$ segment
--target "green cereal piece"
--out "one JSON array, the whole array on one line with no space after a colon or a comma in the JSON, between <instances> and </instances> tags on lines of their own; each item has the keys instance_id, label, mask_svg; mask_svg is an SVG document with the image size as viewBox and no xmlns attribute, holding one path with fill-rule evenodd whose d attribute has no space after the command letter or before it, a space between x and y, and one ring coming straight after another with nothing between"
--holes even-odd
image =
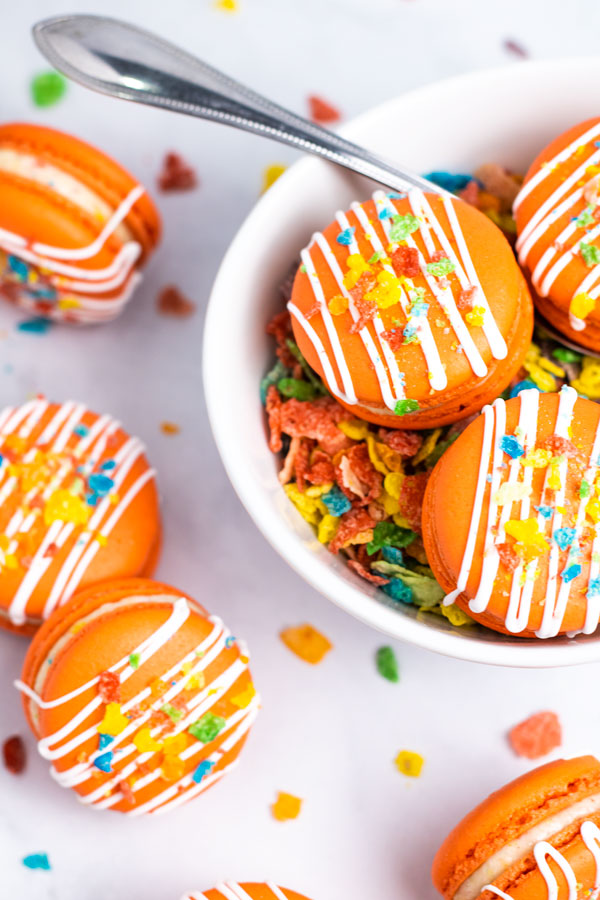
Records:
<instances>
[{"instance_id":1,"label":"green cereal piece","mask_svg":"<svg viewBox=\"0 0 600 900\"><path fill-rule=\"evenodd\" d=\"M60 101L63 97L67 88L67 84L66 80L60 73L53 70L49 70L38 74L32 79L30 87L32 99L36 106L42 108L50 107Z\"/></svg>"},{"instance_id":2,"label":"green cereal piece","mask_svg":"<svg viewBox=\"0 0 600 900\"><path fill-rule=\"evenodd\" d=\"M389 646L383 646L378 649L376 653L376 665L378 673L387 680L393 683L398 683L400 679L397 659L393 648Z\"/></svg>"},{"instance_id":3,"label":"green cereal piece","mask_svg":"<svg viewBox=\"0 0 600 900\"><path fill-rule=\"evenodd\" d=\"M137 669L139 665L140 661L140 653L132 653L129 657L129 664L133 669Z\"/></svg>"},{"instance_id":4,"label":"green cereal piece","mask_svg":"<svg viewBox=\"0 0 600 900\"><path fill-rule=\"evenodd\" d=\"M413 399L406 398L398 400L393 411L396 415L400 416L417 411L419 408L419 402Z\"/></svg>"},{"instance_id":5,"label":"green cereal piece","mask_svg":"<svg viewBox=\"0 0 600 900\"><path fill-rule=\"evenodd\" d=\"M404 241L411 234L419 229L420 225L418 219L412 214L398 215L393 217L389 234L389 238L392 243L398 243Z\"/></svg>"},{"instance_id":6,"label":"green cereal piece","mask_svg":"<svg viewBox=\"0 0 600 900\"><path fill-rule=\"evenodd\" d=\"M552 352L552 356L559 361L567 363L576 363L581 362L582 358L581 354L565 347L557 347Z\"/></svg>"},{"instance_id":7,"label":"green cereal piece","mask_svg":"<svg viewBox=\"0 0 600 900\"><path fill-rule=\"evenodd\" d=\"M208 712L189 727L188 732L199 741L206 744L214 740L226 725L226 719Z\"/></svg>"},{"instance_id":8,"label":"green cereal piece","mask_svg":"<svg viewBox=\"0 0 600 900\"><path fill-rule=\"evenodd\" d=\"M293 398L302 401L306 401L314 399L317 393L316 389L310 382L288 377L284 377L279 380L277 384L278 391L286 398Z\"/></svg>"},{"instance_id":9,"label":"green cereal piece","mask_svg":"<svg viewBox=\"0 0 600 900\"><path fill-rule=\"evenodd\" d=\"M171 704L167 703L161 707L161 711L167 715L172 721L176 723L182 718L184 714L182 710L178 709Z\"/></svg>"}]
</instances>

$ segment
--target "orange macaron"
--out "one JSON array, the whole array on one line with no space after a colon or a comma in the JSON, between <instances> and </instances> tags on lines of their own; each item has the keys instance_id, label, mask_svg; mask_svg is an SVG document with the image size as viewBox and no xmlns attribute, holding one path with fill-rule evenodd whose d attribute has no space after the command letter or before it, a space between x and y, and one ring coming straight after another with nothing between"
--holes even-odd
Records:
<instances>
[{"instance_id":1,"label":"orange macaron","mask_svg":"<svg viewBox=\"0 0 600 900\"><path fill-rule=\"evenodd\" d=\"M151 575L157 562L161 540L161 524L155 475L146 458L143 443L126 433L117 421L106 415L100 415L73 401L56 405L39 396L19 407L0 409L0 626L29 634L78 590L109 578Z\"/></svg>"},{"instance_id":2,"label":"orange macaron","mask_svg":"<svg viewBox=\"0 0 600 900\"><path fill-rule=\"evenodd\" d=\"M535 303L547 321L569 339L592 350L600 351L600 190L600 118L594 118L574 126L551 142L532 163L514 205L518 235L517 248L521 264L529 276Z\"/></svg>"},{"instance_id":3,"label":"orange macaron","mask_svg":"<svg viewBox=\"0 0 600 900\"><path fill-rule=\"evenodd\" d=\"M135 815L168 811L203 792L233 767L258 710L258 700L249 671L247 651L217 617L209 615L192 597L170 586L145 579L114 580L78 593L61 611L52 615L37 632L27 653L20 683L25 711L43 757L52 762L51 774L60 785L74 789L83 804Z\"/></svg>"},{"instance_id":4,"label":"orange macaron","mask_svg":"<svg viewBox=\"0 0 600 900\"><path fill-rule=\"evenodd\" d=\"M551 762L524 775L492 794L464 818L444 841L434 860L432 874L434 885L446 900L540 900L575 900L597 897L600 883L600 764L592 755Z\"/></svg>"},{"instance_id":5,"label":"orange macaron","mask_svg":"<svg viewBox=\"0 0 600 900\"><path fill-rule=\"evenodd\" d=\"M565 387L558 393L540 393L533 388L508 401L498 399L464 430L435 466L425 491L422 518L424 544L434 575L447 594L446 602L455 602L477 621L497 631L528 637L547 638L566 633L594 633L600 620L600 405L578 396L573 388Z\"/></svg>"},{"instance_id":6,"label":"orange macaron","mask_svg":"<svg viewBox=\"0 0 600 900\"><path fill-rule=\"evenodd\" d=\"M161 225L156 207L141 184L123 168L99 150L74 137L46 127L27 124L7 124L0 127L0 293L29 312L56 320L83 323L103 322L118 315L130 298L141 277L140 272L160 239Z\"/></svg>"},{"instance_id":7,"label":"orange macaron","mask_svg":"<svg viewBox=\"0 0 600 900\"><path fill-rule=\"evenodd\" d=\"M239 883L229 881L218 885L213 889L202 892L193 892L185 895L180 900L308 900L304 896L288 889L278 887L270 883Z\"/></svg>"},{"instance_id":8,"label":"orange macaron","mask_svg":"<svg viewBox=\"0 0 600 900\"><path fill-rule=\"evenodd\" d=\"M308 247L303 250L288 307L297 344L310 365L323 379L333 396L360 418L385 427L419 429L451 423L473 413L502 392L519 369L529 346L533 325L533 309L527 286L509 245L499 229L482 213L458 199L412 190L406 195L377 192L366 203L353 203L347 212L337 212L335 220L321 233L314 234Z\"/></svg>"}]
</instances>

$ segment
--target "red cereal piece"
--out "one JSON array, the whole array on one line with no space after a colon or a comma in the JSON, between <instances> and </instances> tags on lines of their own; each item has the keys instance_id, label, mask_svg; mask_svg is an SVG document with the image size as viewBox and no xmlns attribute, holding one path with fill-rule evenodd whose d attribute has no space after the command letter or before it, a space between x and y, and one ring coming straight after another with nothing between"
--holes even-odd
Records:
<instances>
[{"instance_id":1,"label":"red cereal piece","mask_svg":"<svg viewBox=\"0 0 600 900\"><path fill-rule=\"evenodd\" d=\"M442 260L448 259L447 253L443 250L436 250L431 257L431 262L438 262Z\"/></svg>"},{"instance_id":2,"label":"red cereal piece","mask_svg":"<svg viewBox=\"0 0 600 900\"><path fill-rule=\"evenodd\" d=\"M359 443L351 448L347 454L348 459L353 473L367 491L366 495L363 502L367 503L375 499L380 496L383 480L382 474L375 469L370 459L366 443Z\"/></svg>"},{"instance_id":3,"label":"red cereal piece","mask_svg":"<svg viewBox=\"0 0 600 900\"><path fill-rule=\"evenodd\" d=\"M188 190L195 188L198 183L198 179L195 170L185 162L183 158L177 153L172 152L167 153L163 161L163 168L157 179L159 189L164 192Z\"/></svg>"},{"instance_id":4,"label":"red cereal piece","mask_svg":"<svg viewBox=\"0 0 600 900\"><path fill-rule=\"evenodd\" d=\"M357 560L349 560L347 565L361 577L370 583L381 586L389 583L389 579L375 574L369 571Z\"/></svg>"},{"instance_id":5,"label":"red cereal piece","mask_svg":"<svg viewBox=\"0 0 600 900\"><path fill-rule=\"evenodd\" d=\"M313 401L302 401L292 398L281 404L279 415L279 427L282 432L292 437L303 437L315 439L325 452L332 455L349 446L353 443L337 426L341 421L349 419L351 415L333 399L329 397L321 397ZM269 391L267 397L267 412L269 412Z\"/></svg>"},{"instance_id":6,"label":"red cereal piece","mask_svg":"<svg viewBox=\"0 0 600 900\"><path fill-rule=\"evenodd\" d=\"M403 481L399 499L400 513L408 522L411 529L420 535L421 531L421 518L424 494L430 472L424 472L413 475L406 475Z\"/></svg>"},{"instance_id":7,"label":"red cereal piece","mask_svg":"<svg viewBox=\"0 0 600 900\"><path fill-rule=\"evenodd\" d=\"M498 553L501 563L507 570L507 571L512 573L517 567L520 561L520 558L514 549L514 546L506 542L496 545L496 549Z\"/></svg>"},{"instance_id":8,"label":"red cereal piece","mask_svg":"<svg viewBox=\"0 0 600 900\"><path fill-rule=\"evenodd\" d=\"M311 95L307 98L309 109L309 116L314 122L325 123L338 122L341 118L341 114L339 110L325 99L317 95Z\"/></svg>"},{"instance_id":9,"label":"red cereal piece","mask_svg":"<svg viewBox=\"0 0 600 900\"><path fill-rule=\"evenodd\" d=\"M510 744L517 755L533 760L545 755L561 745L562 741L562 731L559 719L555 712L545 711L533 715L517 725L510 731L508 736Z\"/></svg>"},{"instance_id":10,"label":"red cereal piece","mask_svg":"<svg viewBox=\"0 0 600 900\"><path fill-rule=\"evenodd\" d=\"M127 780L122 780L124 781L119 782L117 786L121 793L125 802L130 806L135 806L135 797L132 788L130 784Z\"/></svg>"},{"instance_id":11,"label":"red cereal piece","mask_svg":"<svg viewBox=\"0 0 600 900\"><path fill-rule=\"evenodd\" d=\"M267 391L266 400L266 410L270 434L269 443L269 447L272 452L277 453L281 451L282 447L282 431L281 420L282 402L279 394L274 385L270 385Z\"/></svg>"},{"instance_id":12,"label":"red cereal piece","mask_svg":"<svg viewBox=\"0 0 600 900\"><path fill-rule=\"evenodd\" d=\"M504 49L516 57L523 59L529 58L529 53L525 47L514 39L509 38L504 40L503 45Z\"/></svg>"},{"instance_id":13,"label":"red cereal piece","mask_svg":"<svg viewBox=\"0 0 600 900\"><path fill-rule=\"evenodd\" d=\"M365 271L359 278L353 288L349 291L359 315L358 319L352 323L349 329L349 333L357 333L371 321L377 311L377 307L375 303L365 299L365 294L373 288L376 284L376 279L369 273Z\"/></svg>"},{"instance_id":14,"label":"red cereal piece","mask_svg":"<svg viewBox=\"0 0 600 900\"><path fill-rule=\"evenodd\" d=\"M336 534L334 538L329 545L329 550L336 555L342 547L350 540L356 536L375 527L376 522L365 509L358 507L350 510L341 517Z\"/></svg>"},{"instance_id":15,"label":"red cereal piece","mask_svg":"<svg viewBox=\"0 0 600 900\"><path fill-rule=\"evenodd\" d=\"M403 456L408 457L414 456L419 450L423 442L423 438L419 433L412 431L405 431L401 430L387 431L382 430L380 433L383 441L388 447Z\"/></svg>"},{"instance_id":16,"label":"red cereal piece","mask_svg":"<svg viewBox=\"0 0 600 900\"><path fill-rule=\"evenodd\" d=\"M180 318L187 317L193 314L196 310L196 304L190 300L174 285L166 285L159 293L157 299L157 308L159 313Z\"/></svg>"},{"instance_id":17,"label":"red cereal piece","mask_svg":"<svg viewBox=\"0 0 600 900\"><path fill-rule=\"evenodd\" d=\"M404 337L402 328L396 328L396 329L382 332L382 336L388 343L393 352L397 352L404 344Z\"/></svg>"},{"instance_id":18,"label":"red cereal piece","mask_svg":"<svg viewBox=\"0 0 600 900\"><path fill-rule=\"evenodd\" d=\"M13 735L4 741L2 747L4 766L11 774L17 775L22 773L26 767L26 750L25 745L21 737L17 735Z\"/></svg>"},{"instance_id":19,"label":"red cereal piece","mask_svg":"<svg viewBox=\"0 0 600 900\"><path fill-rule=\"evenodd\" d=\"M400 245L394 252L391 257L392 266L397 277L417 277L420 273L419 254L417 249L404 245Z\"/></svg>"},{"instance_id":20,"label":"red cereal piece","mask_svg":"<svg viewBox=\"0 0 600 900\"><path fill-rule=\"evenodd\" d=\"M565 456L568 458L575 458L578 454L578 449L569 439L556 435L551 435L543 441L542 448L550 451L555 456Z\"/></svg>"},{"instance_id":21,"label":"red cereal piece","mask_svg":"<svg viewBox=\"0 0 600 900\"><path fill-rule=\"evenodd\" d=\"M474 297L477 289L473 286L466 289L462 289L457 299L457 308L461 311L468 311L472 309Z\"/></svg>"},{"instance_id":22,"label":"red cereal piece","mask_svg":"<svg viewBox=\"0 0 600 900\"><path fill-rule=\"evenodd\" d=\"M312 448L313 442L302 438L294 460L294 471L298 488L302 492L304 492L306 485L305 477L310 467L309 461Z\"/></svg>"},{"instance_id":23,"label":"red cereal piece","mask_svg":"<svg viewBox=\"0 0 600 900\"><path fill-rule=\"evenodd\" d=\"M287 340L293 336L290 313L285 309L274 316L266 326L266 333L274 338L277 344L276 353L278 358L287 368L291 368L295 366L297 362L287 346Z\"/></svg>"},{"instance_id":24,"label":"red cereal piece","mask_svg":"<svg viewBox=\"0 0 600 900\"><path fill-rule=\"evenodd\" d=\"M471 180L459 193L459 197L464 201L471 205L478 207L479 195L479 183L475 180Z\"/></svg>"},{"instance_id":25,"label":"red cereal piece","mask_svg":"<svg viewBox=\"0 0 600 900\"><path fill-rule=\"evenodd\" d=\"M317 449L312 454L310 467L306 473L306 480L315 485L321 485L330 483L335 481L335 468L329 455L321 450Z\"/></svg>"},{"instance_id":26,"label":"red cereal piece","mask_svg":"<svg viewBox=\"0 0 600 900\"><path fill-rule=\"evenodd\" d=\"M105 670L99 674L98 688L98 692L100 696L105 703L120 703L120 681L118 675L111 671Z\"/></svg>"}]
</instances>

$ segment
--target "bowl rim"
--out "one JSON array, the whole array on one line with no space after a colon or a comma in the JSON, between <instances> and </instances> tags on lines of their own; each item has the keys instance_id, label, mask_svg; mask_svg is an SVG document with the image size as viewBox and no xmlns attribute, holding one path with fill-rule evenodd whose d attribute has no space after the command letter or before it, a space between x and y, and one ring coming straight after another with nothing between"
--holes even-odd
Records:
<instances>
[{"instance_id":1,"label":"bowl rim","mask_svg":"<svg viewBox=\"0 0 600 900\"><path fill-rule=\"evenodd\" d=\"M600 660L600 636L579 642L565 638L548 641L498 637L498 643L492 640L466 639L458 634L439 630L375 601L367 603L368 595L353 584L342 581L332 567L322 562L286 527L282 528L281 516L263 501L260 486L246 476L242 455L230 439L221 410L221 397L215 387L225 356L219 350L218 336L222 335L221 310L226 306L219 298L229 296L232 272L239 271L235 261L270 208L276 205L278 192L310 177L311 169L323 163L315 157L304 157L292 165L257 202L241 224L222 259L209 296L203 335L202 374L209 421L217 448L230 482L249 515L268 542L303 580L325 597L359 620L392 638L456 659L502 666L529 668L559 667L594 662ZM592 56L552 60L529 60L465 73L431 82L380 103L345 123L338 131L346 137L360 139L372 117L377 119L408 98L413 101L439 90L442 85L457 87L475 80L495 80L511 69L541 73L574 67L600 69L600 60ZM270 452L265 441L265 453Z\"/></svg>"}]
</instances>

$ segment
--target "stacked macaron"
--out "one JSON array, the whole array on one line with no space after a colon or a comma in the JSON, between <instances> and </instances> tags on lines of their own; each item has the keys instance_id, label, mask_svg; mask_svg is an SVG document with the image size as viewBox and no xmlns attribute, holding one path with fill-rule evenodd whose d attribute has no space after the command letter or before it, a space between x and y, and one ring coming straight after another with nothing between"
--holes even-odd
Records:
<instances>
[{"instance_id":1,"label":"stacked macaron","mask_svg":"<svg viewBox=\"0 0 600 900\"><path fill-rule=\"evenodd\" d=\"M23 124L0 125L0 293L32 313L53 319L81 323L105 322L120 313L132 295L141 277L140 271L160 238L160 221L157 210L142 185L119 165L97 149L71 136L45 127Z\"/></svg>"},{"instance_id":2,"label":"stacked macaron","mask_svg":"<svg viewBox=\"0 0 600 900\"><path fill-rule=\"evenodd\" d=\"M492 794L462 820L444 841L433 863L432 876L436 888L448 900L493 900L498 897L508 900L574 900L597 897L600 889L600 764L594 757L587 756L574 759L555 761L524 775Z\"/></svg>"}]
</instances>

